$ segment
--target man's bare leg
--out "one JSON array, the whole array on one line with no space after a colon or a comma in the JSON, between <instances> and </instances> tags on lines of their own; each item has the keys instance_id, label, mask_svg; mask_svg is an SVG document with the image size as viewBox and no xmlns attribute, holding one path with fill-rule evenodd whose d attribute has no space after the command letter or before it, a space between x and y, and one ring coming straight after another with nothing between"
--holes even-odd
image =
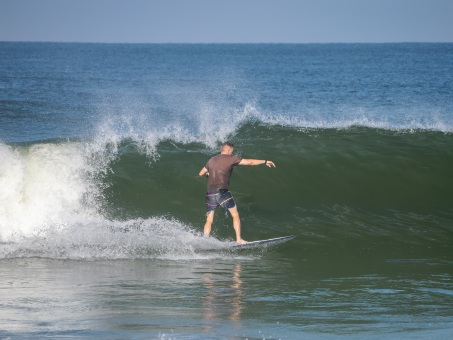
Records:
<instances>
[{"instance_id":1,"label":"man's bare leg","mask_svg":"<svg viewBox=\"0 0 453 340\"><path fill-rule=\"evenodd\" d=\"M236 235L236 240L238 244L242 244L248 242L241 238L241 223L239 214L236 206L232 208L229 208L229 211L233 219L233 227L235 231Z\"/></svg>"},{"instance_id":2,"label":"man's bare leg","mask_svg":"<svg viewBox=\"0 0 453 340\"><path fill-rule=\"evenodd\" d=\"M210 235L212 225L214 217L214 210L213 210L208 213L207 212L206 218L206 222L204 228L204 236L207 237Z\"/></svg>"}]
</instances>

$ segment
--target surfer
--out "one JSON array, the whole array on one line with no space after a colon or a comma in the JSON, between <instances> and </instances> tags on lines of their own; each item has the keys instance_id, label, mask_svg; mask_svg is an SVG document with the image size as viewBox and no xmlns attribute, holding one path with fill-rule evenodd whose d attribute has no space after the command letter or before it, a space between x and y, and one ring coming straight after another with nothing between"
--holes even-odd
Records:
<instances>
[{"instance_id":1,"label":"surfer","mask_svg":"<svg viewBox=\"0 0 453 340\"><path fill-rule=\"evenodd\" d=\"M235 231L237 243L242 244L247 242L241 238L241 225L240 218L235 201L229 189L229 182L234 167L238 165L248 165L252 166L264 164L269 167L275 167L275 164L269 160L246 159L233 155L234 145L228 141L222 144L219 154L211 158L199 172L199 176L208 178L206 200L206 222L204 228L204 236L210 236L211 228L213 222L215 209L219 205L231 214L233 221L233 227Z\"/></svg>"}]
</instances>

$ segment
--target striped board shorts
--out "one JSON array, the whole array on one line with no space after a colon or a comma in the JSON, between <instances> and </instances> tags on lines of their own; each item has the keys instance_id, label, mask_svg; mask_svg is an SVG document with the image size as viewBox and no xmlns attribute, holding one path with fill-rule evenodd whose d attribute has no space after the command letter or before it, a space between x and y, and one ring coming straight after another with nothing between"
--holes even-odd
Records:
<instances>
[{"instance_id":1,"label":"striped board shorts","mask_svg":"<svg viewBox=\"0 0 453 340\"><path fill-rule=\"evenodd\" d=\"M231 193L228 189L218 189L220 190L211 191L206 194L206 214L214 210L219 206L225 209L225 213L230 208L237 206Z\"/></svg>"}]
</instances>

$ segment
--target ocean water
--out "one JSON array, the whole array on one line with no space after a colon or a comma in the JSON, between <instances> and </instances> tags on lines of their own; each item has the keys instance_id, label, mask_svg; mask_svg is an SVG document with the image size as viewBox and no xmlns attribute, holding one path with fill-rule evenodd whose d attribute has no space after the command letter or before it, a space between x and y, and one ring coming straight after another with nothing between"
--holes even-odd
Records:
<instances>
[{"instance_id":1,"label":"ocean water","mask_svg":"<svg viewBox=\"0 0 453 340\"><path fill-rule=\"evenodd\" d=\"M453 44L304 44L300 45L146 44L0 43L0 338L100 338L209 339L450 338L453 334ZM231 252L228 247L235 238L230 218L217 211L211 239L203 238L205 181L196 175L225 139L236 143L235 153L243 157L273 160L278 167L237 167L230 184L240 211L244 239L255 240L295 234L297 238L276 247Z\"/></svg>"}]
</instances>

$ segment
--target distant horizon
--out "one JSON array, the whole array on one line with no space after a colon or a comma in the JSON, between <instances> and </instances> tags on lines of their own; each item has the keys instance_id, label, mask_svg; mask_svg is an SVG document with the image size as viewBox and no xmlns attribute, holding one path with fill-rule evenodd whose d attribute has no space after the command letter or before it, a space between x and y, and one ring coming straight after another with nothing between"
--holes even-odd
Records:
<instances>
[{"instance_id":1,"label":"distant horizon","mask_svg":"<svg viewBox=\"0 0 453 340\"><path fill-rule=\"evenodd\" d=\"M311 45L334 44L377 44L448 44L453 44L453 41L409 41L393 42L389 41L377 42L106 42L84 41L39 41L15 40L17 41L9 40L0 40L0 43L32 43L55 44L114 44L159 45Z\"/></svg>"},{"instance_id":2,"label":"distant horizon","mask_svg":"<svg viewBox=\"0 0 453 340\"><path fill-rule=\"evenodd\" d=\"M168 44L315 44L338 43L453 43L453 1L449 0L226 0L136 0L132 1L120 0L0 0L0 41L25 42Z\"/></svg>"}]
</instances>

